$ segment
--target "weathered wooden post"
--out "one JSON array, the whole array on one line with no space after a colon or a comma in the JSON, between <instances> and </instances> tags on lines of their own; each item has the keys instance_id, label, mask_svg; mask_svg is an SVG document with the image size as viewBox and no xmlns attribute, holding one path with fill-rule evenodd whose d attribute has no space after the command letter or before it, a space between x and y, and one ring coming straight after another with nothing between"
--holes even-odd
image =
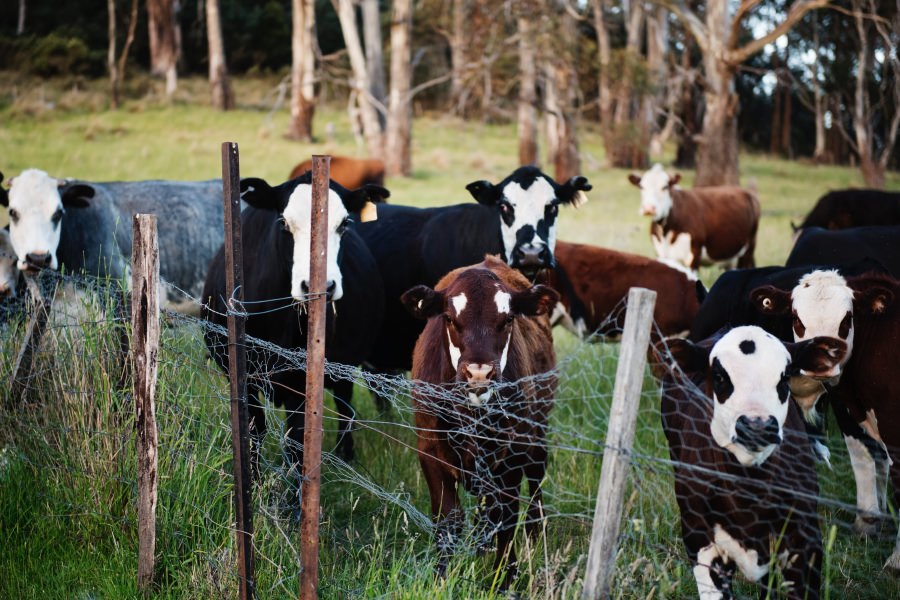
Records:
<instances>
[{"instance_id":1,"label":"weathered wooden post","mask_svg":"<svg viewBox=\"0 0 900 600\"><path fill-rule=\"evenodd\" d=\"M630 467L630 458L640 397L656 297L656 292L642 288L630 288L627 302L627 312L625 320L604 452L584 584L581 600L590 600L609 597L609 581L615 565L615 558L626 480Z\"/></svg>"},{"instance_id":2,"label":"weathered wooden post","mask_svg":"<svg viewBox=\"0 0 900 600\"><path fill-rule=\"evenodd\" d=\"M136 417L139 501L138 508L138 590L146 596L150 594L155 565L156 511L158 492L158 435L155 414L155 398L157 378L160 325L159 316L159 253L155 215L138 214L133 216L132 285L132 334L133 386Z\"/></svg>"},{"instance_id":3,"label":"weathered wooden post","mask_svg":"<svg viewBox=\"0 0 900 600\"><path fill-rule=\"evenodd\" d=\"M31 274L25 274L25 282L33 305L32 314L27 326L24 338L15 362L10 379L10 399L13 404L20 402L30 383L34 370L34 357L35 351L39 346L47 325L50 302L45 299L36 278L38 276Z\"/></svg>"},{"instance_id":4,"label":"weathered wooden post","mask_svg":"<svg viewBox=\"0 0 900 600\"><path fill-rule=\"evenodd\" d=\"M239 157L237 143L225 142L221 146L223 175L226 275L226 292L230 294L227 313L229 375L231 399L231 419L235 491L236 541L239 578L239 599L246 600L255 597L255 590L251 493L252 484L250 470L249 436L245 332L245 318L243 312L243 281Z\"/></svg>"},{"instance_id":5,"label":"weathered wooden post","mask_svg":"<svg viewBox=\"0 0 900 600\"><path fill-rule=\"evenodd\" d=\"M301 575L300 596L302 600L317 599L321 460L321 450L323 433L322 424L326 320L326 270L328 199L330 164L330 156L312 156L312 180L313 184L311 222L309 299L308 312L307 367L302 498L301 505Z\"/></svg>"}]
</instances>

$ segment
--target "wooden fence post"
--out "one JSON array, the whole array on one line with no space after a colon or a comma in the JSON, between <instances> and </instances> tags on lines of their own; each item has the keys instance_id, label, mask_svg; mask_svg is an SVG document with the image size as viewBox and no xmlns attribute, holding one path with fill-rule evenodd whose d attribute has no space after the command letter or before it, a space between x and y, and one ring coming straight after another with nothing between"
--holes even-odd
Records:
<instances>
[{"instance_id":1,"label":"wooden fence post","mask_svg":"<svg viewBox=\"0 0 900 600\"><path fill-rule=\"evenodd\" d=\"M609 580L613 571L626 481L630 468L630 455L633 443L636 422L656 297L656 292L642 288L630 288L627 302L627 311L621 343L602 466L585 577L582 600L590 600L609 597Z\"/></svg>"},{"instance_id":2,"label":"wooden fence post","mask_svg":"<svg viewBox=\"0 0 900 600\"><path fill-rule=\"evenodd\" d=\"M231 419L235 492L236 539L239 580L239 599L246 600L255 597L255 588L251 491L252 487L250 467L245 330L245 318L243 314L243 277L239 161L238 147L236 143L224 142L221 147L223 177L226 275L226 292L230 294L227 304L228 358L231 399Z\"/></svg>"},{"instance_id":3,"label":"wooden fence post","mask_svg":"<svg viewBox=\"0 0 900 600\"><path fill-rule=\"evenodd\" d=\"M47 325L49 309L52 302L47 302L36 279L36 275L26 273L24 277L27 288L33 304L33 311L28 323L23 341L16 359L9 382L10 400L13 404L20 402L31 381L34 370L34 354L40 343Z\"/></svg>"},{"instance_id":4,"label":"wooden fence post","mask_svg":"<svg viewBox=\"0 0 900 600\"><path fill-rule=\"evenodd\" d=\"M310 254L310 272L307 341L307 367L304 448L304 456L301 510L301 575L300 596L302 600L317 599L321 460L321 450L323 433L322 424L326 320L326 267L328 200L330 165L330 156L312 156L312 204Z\"/></svg>"},{"instance_id":5,"label":"wooden fence post","mask_svg":"<svg viewBox=\"0 0 900 600\"><path fill-rule=\"evenodd\" d=\"M136 416L139 502L138 509L138 533L139 543L138 566L138 590L145 595L150 595L155 565L156 513L158 490L158 436L155 415L155 397L157 377L160 326L159 315L159 253L155 215L138 214L133 217L132 283L132 345L134 397Z\"/></svg>"}]
</instances>

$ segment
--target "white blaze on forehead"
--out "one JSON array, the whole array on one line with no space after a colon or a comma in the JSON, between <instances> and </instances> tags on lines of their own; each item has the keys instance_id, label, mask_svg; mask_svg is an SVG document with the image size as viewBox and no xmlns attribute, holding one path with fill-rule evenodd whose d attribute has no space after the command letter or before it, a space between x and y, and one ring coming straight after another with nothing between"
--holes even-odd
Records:
<instances>
[{"instance_id":1,"label":"white blaze on forehead","mask_svg":"<svg viewBox=\"0 0 900 600\"><path fill-rule=\"evenodd\" d=\"M839 338L839 326L849 311L852 315L853 303L853 290L847 286L846 281L836 270L816 270L802 277L792 292L792 307L805 327L804 336L798 336L794 330L795 341L810 339L817 336L827 336ZM851 327L846 341L848 346L847 355L842 362L846 362L852 349L853 329L851 320Z\"/></svg>"},{"instance_id":2,"label":"white blaze on forehead","mask_svg":"<svg viewBox=\"0 0 900 600\"><path fill-rule=\"evenodd\" d=\"M755 326L744 326L732 329L715 344L710 354L710 366L717 359L729 376L733 389L731 395L722 402L715 398L711 428L713 437L717 444L728 449L744 464L761 464L774 450L774 446L754 455L732 441L736 433L735 425L739 417L766 419L774 416L780 428L786 420L789 402L782 402L778 395L777 387L790 361L790 355L784 345L774 336Z\"/></svg>"},{"instance_id":3,"label":"white blaze on forehead","mask_svg":"<svg viewBox=\"0 0 900 600\"><path fill-rule=\"evenodd\" d=\"M514 210L514 221L510 227L501 219L501 231L507 260L511 260L513 250L517 243L517 232L526 225L531 225L535 231L534 239L526 242L538 246L546 243L537 236L538 223L544 218L546 206L556 200L555 190L549 182L543 177L537 177L527 188L523 188L518 182L510 182L503 189L503 198L512 205ZM550 230L546 244L552 253L555 248L555 224Z\"/></svg>"},{"instance_id":4,"label":"white blaze on forehead","mask_svg":"<svg viewBox=\"0 0 900 600\"><path fill-rule=\"evenodd\" d=\"M453 342L452 337L449 328L447 330L448 346L449 356L451 364L454 370L458 370L458 367L461 356L461 351Z\"/></svg>"},{"instance_id":5,"label":"white blaze on forehead","mask_svg":"<svg viewBox=\"0 0 900 600\"><path fill-rule=\"evenodd\" d=\"M464 292L452 297L451 301L458 317L461 314L465 308L467 304L467 298Z\"/></svg>"},{"instance_id":6,"label":"white blaze on forehead","mask_svg":"<svg viewBox=\"0 0 900 600\"><path fill-rule=\"evenodd\" d=\"M641 206L639 210L640 214L653 214L654 220L661 220L668 216L672 206L672 200L669 188L670 177L661 164L657 163L643 175L640 182L641 196Z\"/></svg>"},{"instance_id":7,"label":"white blaze on forehead","mask_svg":"<svg viewBox=\"0 0 900 600\"><path fill-rule=\"evenodd\" d=\"M510 313L511 295L505 291L499 290L495 294L495 302L499 314L506 314Z\"/></svg>"},{"instance_id":8,"label":"white blaze on forehead","mask_svg":"<svg viewBox=\"0 0 900 600\"><path fill-rule=\"evenodd\" d=\"M60 238L61 225L55 225L52 221L53 214L62 207L57 179L49 176L46 172L36 169L27 169L13 179L8 193L10 210L15 210L18 215L18 220L10 219L10 236L13 247L19 259L19 268L25 268L24 260L27 254L52 254L51 269L59 268L56 253Z\"/></svg>"},{"instance_id":9,"label":"white blaze on forehead","mask_svg":"<svg viewBox=\"0 0 900 600\"><path fill-rule=\"evenodd\" d=\"M291 293L294 298L300 299L305 295L301 287L301 282L309 283L310 273L310 251L312 196L312 186L308 184L300 184L294 190L283 213L284 220L293 237L294 244L291 289ZM337 230L348 214L340 197L334 190L328 189L326 278L328 282L335 282L335 287L332 300L339 300L342 295L342 278L337 259L341 242L341 236Z\"/></svg>"}]
</instances>

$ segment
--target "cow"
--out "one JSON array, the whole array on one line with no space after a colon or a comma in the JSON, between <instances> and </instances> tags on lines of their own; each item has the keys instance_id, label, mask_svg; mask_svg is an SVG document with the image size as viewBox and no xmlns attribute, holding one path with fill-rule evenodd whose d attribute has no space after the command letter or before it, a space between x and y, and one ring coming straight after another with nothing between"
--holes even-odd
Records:
<instances>
[{"instance_id":1,"label":"cow","mask_svg":"<svg viewBox=\"0 0 900 600\"><path fill-rule=\"evenodd\" d=\"M675 491L681 517L682 535L701 598L732 598L731 580L736 570L766 589L759 596L775 593L769 571L773 565L780 565L789 598L818 598L821 577L822 545L817 509L818 484L813 453L796 404L790 401L789 377L796 372L816 373L829 370L844 356L846 345L840 340L825 337L786 345L757 326L742 326L698 343L683 339L671 340L669 349L677 364L662 377L661 418L675 472Z\"/></svg>"},{"instance_id":2,"label":"cow","mask_svg":"<svg viewBox=\"0 0 900 600\"><path fill-rule=\"evenodd\" d=\"M677 186L681 174L669 175L658 162L641 176L629 174L629 181L641 190L640 214L652 217L651 238L658 258L677 261L696 271L702 265L721 264L726 268L751 268L755 266L754 253L761 208L755 191L733 186L704 187L685 190Z\"/></svg>"},{"instance_id":3,"label":"cow","mask_svg":"<svg viewBox=\"0 0 900 600\"><path fill-rule=\"evenodd\" d=\"M356 189L368 184L384 186L385 166L381 159L359 159L341 156L332 156L330 162L330 178L347 189ZM297 164L290 173L289 179L293 179L312 169L312 160L310 159Z\"/></svg>"},{"instance_id":4,"label":"cow","mask_svg":"<svg viewBox=\"0 0 900 600\"><path fill-rule=\"evenodd\" d=\"M151 213L158 216L160 276L167 283L166 290L169 306L187 312L196 312L199 308L194 300L200 293L210 260L224 239L223 214L223 190L221 181L181 182L159 180L97 183L73 180L60 181L37 169L27 169L11 180L6 203L9 209L11 242L17 256L17 267L23 271L34 271L45 268L121 280L127 280L132 246L132 214Z\"/></svg>"},{"instance_id":5,"label":"cow","mask_svg":"<svg viewBox=\"0 0 900 600\"><path fill-rule=\"evenodd\" d=\"M401 300L413 316L428 321L415 346L413 361L413 400L419 460L430 492L432 514L437 524L438 570L443 575L464 521L457 494L458 485L480 499L478 530L485 546L490 538L496 538L495 570L508 565L502 585L507 586L515 575L516 556L511 543L518 516L519 492L523 478L528 480L530 496L525 530L534 535L542 514L541 484L547 463L546 428L556 386L555 357L548 315L559 297L555 291L540 284L532 286L526 278L496 257L488 256L479 264L450 271L434 288L420 284L404 293Z\"/></svg>"},{"instance_id":6,"label":"cow","mask_svg":"<svg viewBox=\"0 0 900 600\"><path fill-rule=\"evenodd\" d=\"M828 230L817 227L810 227L803 230L798 237L785 263L786 266L826 265L835 266L849 265L864 260L874 261L879 269L900 278L900 224L891 226L873 226L859 227L842 230Z\"/></svg>"},{"instance_id":7,"label":"cow","mask_svg":"<svg viewBox=\"0 0 900 600\"><path fill-rule=\"evenodd\" d=\"M624 326L625 311L622 302L631 287L641 287L657 291L657 300L654 313L655 333L665 337L682 337L686 335L706 293L705 289L694 273L679 263L667 263L646 257L589 245L569 243L558 239L555 250L556 268L541 272L541 281L556 289L561 297L551 320L554 325L560 324L582 339L617 340Z\"/></svg>"},{"instance_id":8,"label":"cow","mask_svg":"<svg viewBox=\"0 0 900 600\"><path fill-rule=\"evenodd\" d=\"M810 227L819 227L832 230L844 229L865 226L877 226L900 225L900 193L871 189L845 189L828 192L821 197L799 226L792 224L793 231L798 232Z\"/></svg>"},{"instance_id":9,"label":"cow","mask_svg":"<svg viewBox=\"0 0 900 600\"><path fill-rule=\"evenodd\" d=\"M487 181L474 181L465 187L478 202L433 208L387 205L379 207L378 220L357 225L358 231L372 251L384 282L385 298L385 319L367 366L376 371L406 371L410 369L413 348L424 324L410 316L400 301L401 294L417 285L433 286L452 269L477 263L487 254L499 255L507 264L533 277L539 269L553 267L557 216L560 205L578 206L587 200L584 192L592 189L587 179L578 175L561 185L536 168L519 167L497 185Z\"/></svg>"},{"instance_id":10,"label":"cow","mask_svg":"<svg viewBox=\"0 0 900 600\"><path fill-rule=\"evenodd\" d=\"M286 349L306 349L307 324L304 307L309 294L311 207L312 182L310 172L274 187L260 178L241 179L241 196L248 206L241 214L242 227L244 279L243 290L246 312L246 334ZM352 191L332 181L328 193L327 297L329 304L325 350L327 360L348 365L359 365L370 351L383 314L383 294L377 267L369 250L349 224L369 202L381 202L390 195L386 189L371 184ZM268 392L273 403L286 407L289 442L287 452L289 468L301 467L304 423L305 372L272 352L256 347L247 356L256 375L248 382L251 394L249 406L254 472L259 473L259 443L266 431L265 414L257 396ZM204 318L214 325L225 326L231 295L225 284L225 254L222 246L212 260L202 293ZM354 455L350 426L354 414L350 404L353 384L351 380L328 377L325 384L332 390L340 419L337 453L350 461ZM222 328L207 328L204 339L210 353L224 372L228 371L227 345Z\"/></svg>"}]
</instances>

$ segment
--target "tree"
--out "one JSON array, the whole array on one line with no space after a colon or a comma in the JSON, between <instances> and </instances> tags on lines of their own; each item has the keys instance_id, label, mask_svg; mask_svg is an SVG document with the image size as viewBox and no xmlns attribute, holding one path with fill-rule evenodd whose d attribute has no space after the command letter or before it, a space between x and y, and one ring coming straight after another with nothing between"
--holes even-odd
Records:
<instances>
[{"instance_id":1,"label":"tree","mask_svg":"<svg viewBox=\"0 0 900 600\"><path fill-rule=\"evenodd\" d=\"M109 74L111 107L114 109L118 108L120 102L119 93L119 86L124 77L128 54L134 40L138 16L138 0L132 0L126 38L117 64L116 57L117 19L116 0L107 0L108 24L108 36L107 67Z\"/></svg>"},{"instance_id":2,"label":"tree","mask_svg":"<svg viewBox=\"0 0 900 600\"><path fill-rule=\"evenodd\" d=\"M317 54L315 8L314 0L292 0L292 53L290 119L286 138L304 141L313 141L313 129L312 125L316 104L314 81L315 81L315 63Z\"/></svg>"},{"instance_id":3,"label":"tree","mask_svg":"<svg viewBox=\"0 0 900 600\"><path fill-rule=\"evenodd\" d=\"M545 41L543 62L545 119L547 128L548 162L554 165L554 178L563 183L580 172L580 162L577 137L575 130L575 103L578 86L574 65L575 61L573 40L577 40L577 25L575 17L564 5L553 0L549 0L545 11L558 25L547 28L555 34L542 36Z\"/></svg>"},{"instance_id":4,"label":"tree","mask_svg":"<svg viewBox=\"0 0 900 600\"><path fill-rule=\"evenodd\" d=\"M518 100L518 153L520 165L538 165L537 127L537 77L534 14L533 5L529 2L522 2L517 19L519 62L520 80Z\"/></svg>"},{"instance_id":5,"label":"tree","mask_svg":"<svg viewBox=\"0 0 900 600\"><path fill-rule=\"evenodd\" d=\"M734 76L739 65L785 33L809 11L828 5L829 0L798 0L792 4L783 19L769 33L739 46L743 20L762 0L740 0L733 15L731 0L707 0L704 21L686 5L685 0L653 0L653 2L671 10L691 33L702 55L705 105L702 132L699 138L699 147L695 185L700 186L739 183L737 121L739 104L734 85Z\"/></svg>"},{"instance_id":6,"label":"tree","mask_svg":"<svg viewBox=\"0 0 900 600\"><path fill-rule=\"evenodd\" d=\"M211 102L213 107L220 110L231 110L234 106L234 98L226 63L219 8L219 0L206 0L206 10L207 32L209 54L209 78L211 93Z\"/></svg>"},{"instance_id":7,"label":"tree","mask_svg":"<svg viewBox=\"0 0 900 600\"><path fill-rule=\"evenodd\" d=\"M389 114L387 123L386 174L390 176L402 175L408 177L411 173L411 139L412 119L411 96L411 58L412 0L394 0L390 32L391 54Z\"/></svg>"},{"instance_id":8,"label":"tree","mask_svg":"<svg viewBox=\"0 0 900 600\"><path fill-rule=\"evenodd\" d=\"M18 7L18 13L16 33L17 36L21 36L24 32L25 28L26 4L26 0L19 0Z\"/></svg>"},{"instance_id":9,"label":"tree","mask_svg":"<svg viewBox=\"0 0 900 600\"><path fill-rule=\"evenodd\" d=\"M379 4L379 0L361 0L366 60L370 85L370 93L376 102L381 105L385 105L385 79ZM381 128L385 127L385 115L380 111L378 112Z\"/></svg>"},{"instance_id":10,"label":"tree","mask_svg":"<svg viewBox=\"0 0 900 600\"><path fill-rule=\"evenodd\" d=\"M465 104L464 85L466 62L465 55L466 33L466 18L468 11L468 0L452 0L452 30L448 38L451 54L451 86L450 97L452 110L459 115L463 113Z\"/></svg>"},{"instance_id":11,"label":"tree","mask_svg":"<svg viewBox=\"0 0 900 600\"><path fill-rule=\"evenodd\" d=\"M151 70L152 74L164 77L166 82L166 95L171 96L177 87L177 63L180 57L180 28L177 21L177 14L180 8L179 0L147 0L148 23Z\"/></svg>"}]
</instances>

